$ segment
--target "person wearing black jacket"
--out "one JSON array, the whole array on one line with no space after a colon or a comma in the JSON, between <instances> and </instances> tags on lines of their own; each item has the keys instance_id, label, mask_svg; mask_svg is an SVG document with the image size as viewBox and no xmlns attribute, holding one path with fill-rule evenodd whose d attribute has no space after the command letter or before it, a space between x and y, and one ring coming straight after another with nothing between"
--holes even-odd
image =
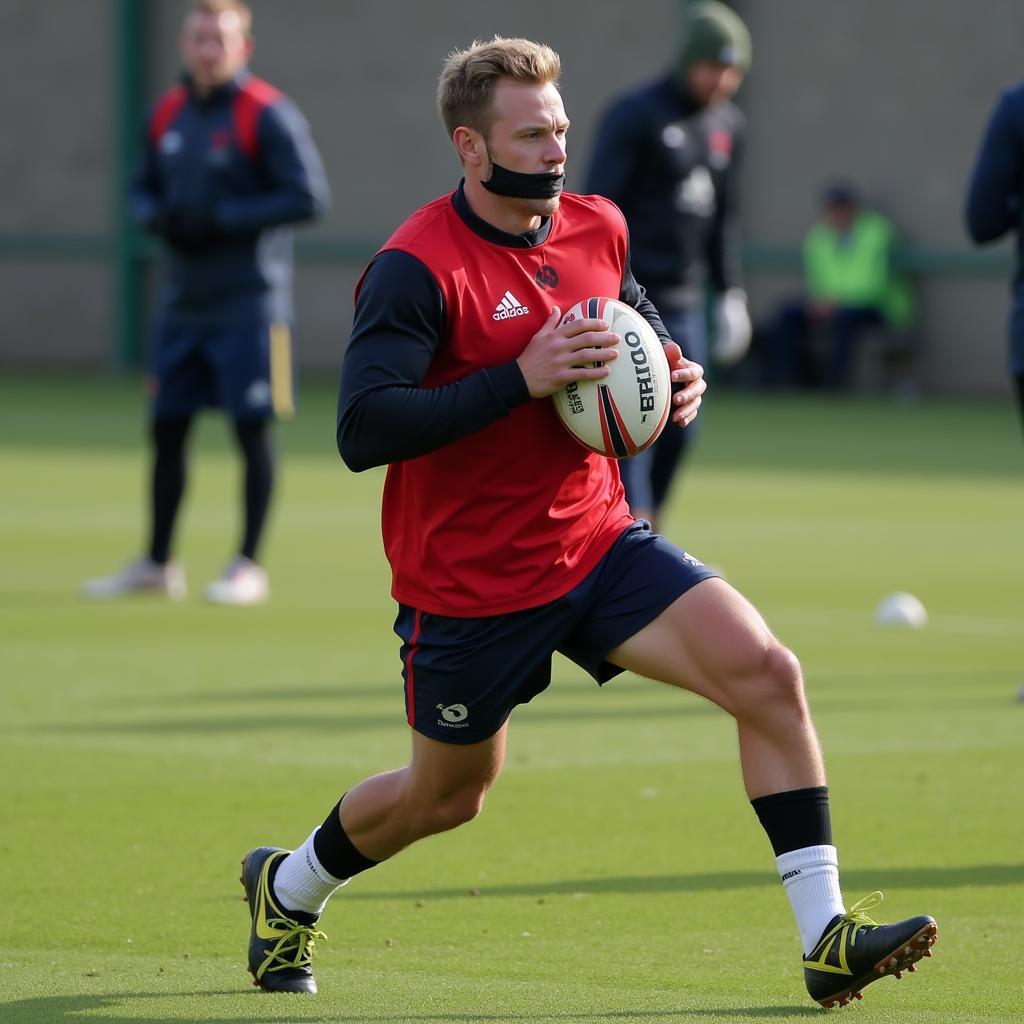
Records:
<instances>
[{"instance_id":1,"label":"person wearing black jacket","mask_svg":"<svg viewBox=\"0 0 1024 1024\"><path fill-rule=\"evenodd\" d=\"M625 215L630 232L632 263L637 279L643 282L667 329L689 359L706 364L705 290L710 287L715 295L715 333L711 356L725 366L740 360L749 346L751 327L740 276L739 181L745 123L742 113L731 101L751 61L750 35L740 18L723 4L711 0L690 4L684 17L682 42L673 70L614 99L598 126L584 192L601 194L615 201ZM658 528L658 517L695 431L665 431L654 446L621 466L632 512Z\"/></svg>"}]
</instances>

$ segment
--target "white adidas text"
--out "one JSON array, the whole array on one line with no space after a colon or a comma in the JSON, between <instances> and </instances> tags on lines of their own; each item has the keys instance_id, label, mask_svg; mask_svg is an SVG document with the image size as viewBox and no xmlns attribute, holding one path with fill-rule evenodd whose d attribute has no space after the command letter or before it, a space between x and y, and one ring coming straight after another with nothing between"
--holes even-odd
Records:
<instances>
[{"instance_id":1,"label":"white adidas text","mask_svg":"<svg viewBox=\"0 0 1024 1024\"><path fill-rule=\"evenodd\" d=\"M531 310L526 306L522 305L510 291L506 291L504 295L497 305L495 311L492 315L492 319L499 321L529 314Z\"/></svg>"}]
</instances>

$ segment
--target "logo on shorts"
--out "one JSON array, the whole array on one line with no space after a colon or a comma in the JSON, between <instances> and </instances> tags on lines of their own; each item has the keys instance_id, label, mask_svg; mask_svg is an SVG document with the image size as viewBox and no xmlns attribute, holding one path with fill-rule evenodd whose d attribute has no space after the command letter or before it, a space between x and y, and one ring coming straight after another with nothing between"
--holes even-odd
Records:
<instances>
[{"instance_id":1,"label":"logo on shorts","mask_svg":"<svg viewBox=\"0 0 1024 1024\"><path fill-rule=\"evenodd\" d=\"M456 728L467 727L468 710L465 705L457 703L447 706L440 704L436 705L442 716L438 721L438 725Z\"/></svg>"}]
</instances>

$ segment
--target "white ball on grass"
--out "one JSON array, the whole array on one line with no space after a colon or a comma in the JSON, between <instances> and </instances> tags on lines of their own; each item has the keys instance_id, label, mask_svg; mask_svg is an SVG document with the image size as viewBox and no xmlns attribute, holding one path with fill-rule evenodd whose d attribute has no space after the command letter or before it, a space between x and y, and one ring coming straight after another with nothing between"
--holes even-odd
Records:
<instances>
[{"instance_id":1,"label":"white ball on grass","mask_svg":"<svg viewBox=\"0 0 1024 1024\"><path fill-rule=\"evenodd\" d=\"M920 600L910 593L902 592L895 592L884 597L877 607L875 613L877 622L883 625L922 628L927 624L928 618L927 612Z\"/></svg>"}]
</instances>

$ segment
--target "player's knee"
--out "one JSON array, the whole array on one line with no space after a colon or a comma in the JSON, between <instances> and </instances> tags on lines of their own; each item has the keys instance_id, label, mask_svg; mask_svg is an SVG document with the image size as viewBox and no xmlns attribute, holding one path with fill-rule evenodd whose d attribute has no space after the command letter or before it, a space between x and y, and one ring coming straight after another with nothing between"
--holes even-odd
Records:
<instances>
[{"instance_id":1,"label":"player's knee","mask_svg":"<svg viewBox=\"0 0 1024 1024\"><path fill-rule=\"evenodd\" d=\"M453 792L438 800L434 805L431 814L434 832L447 831L468 823L478 816L482 809L486 794L486 787L468 786Z\"/></svg>"},{"instance_id":2,"label":"player's knee","mask_svg":"<svg viewBox=\"0 0 1024 1024\"><path fill-rule=\"evenodd\" d=\"M777 641L773 641L765 652L760 684L761 698L776 707L791 707L802 710L805 704L802 673L799 661L793 652Z\"/></svg>"},{"instance_id":3,"label":"player's knee","mask_svg":"<svg viewBox=\"0 0 1024 1024\"><path fill-rule=\"evenodd\" d=\"M737 718L762 718L766 714L776 714L779 709L790 708L803 714L805 707L802 673L798 659L788 648L771 637L757 653L756 659L742 675L744 680L731 688L734 699L734 712Z\"/></svg>"}]
</instances>

